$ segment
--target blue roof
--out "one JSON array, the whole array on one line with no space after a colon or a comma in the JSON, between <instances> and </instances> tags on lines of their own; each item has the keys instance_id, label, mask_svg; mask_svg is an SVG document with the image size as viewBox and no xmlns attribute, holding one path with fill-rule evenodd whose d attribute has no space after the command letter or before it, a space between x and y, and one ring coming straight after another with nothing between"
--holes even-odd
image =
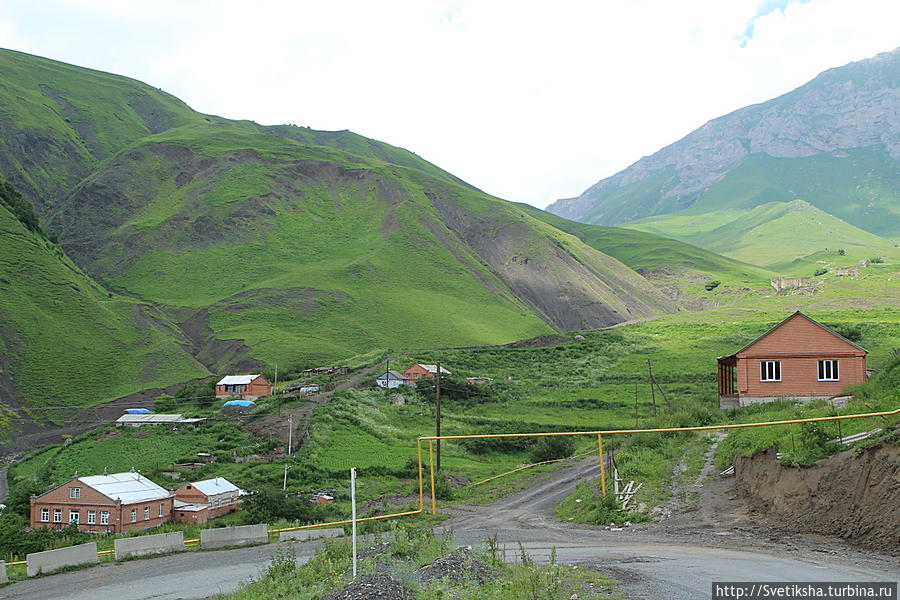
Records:
<instances>
[{"instance_id":1,"label":"blue roof","mask_svg":"<svg viewBox=\"0 0 900 600\"><path fill-rule=\"evenodd\" d=\"M144 408L133 408L129 409L125 409L124 413L129 414L149 414L152 412L148 409Z\"/></svg>"},{"instance_id":2,"label":"blue roof","mask_svg":"<svg viewBox=\"0 0 900 600\"><path fill-rule=\"evenodd\" d=\"M223 406L240 406L242 407L255 406L255 402L250 400L232 400L225 402Z\"/></svg>"}]
</instances>

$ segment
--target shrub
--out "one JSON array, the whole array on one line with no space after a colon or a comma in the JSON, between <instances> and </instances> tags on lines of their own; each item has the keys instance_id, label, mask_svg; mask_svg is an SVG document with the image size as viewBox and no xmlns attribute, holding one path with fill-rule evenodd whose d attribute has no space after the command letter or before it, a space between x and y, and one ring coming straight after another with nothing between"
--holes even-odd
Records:
<instances>
[{"instance_id":1,"label":"shrub","mask_svg":"<svg viewBox=\"0 0 900 600\"><path fill-rule=\"evenodd\" d=\"M829 269L823 268L819 268L814 271L813 276L815 277L823 275L827 273Z\"/></svg>"},{"instance_id":2,"label":"shrub","mask_svg":"<svg viewBox=\"0 0 900 600\"><path fill-rule=\"evenodd\" d=\"M875 263L877 264L884 263L884 259L881 257L873 257L869 259L870 264L871 263Z\"/></svg>"},{"instance_id":3,"label":"shrub","mask_svg":"<svg viewBox=\"0 0 900 600\"><path fill-rule=\"evenodd\" d=\"M535 463L566 458L572 455L575 450L575 443L571 436L550 436L539 438L533 445L529 455L531 461Z\"/></svg>"},{"instance_id":4,"label":"shrub","mask_svg":"<svg viewBox=\"0 0 900 600\"><path fill-rule=\"evenodd\" d=\"M721 284L721 282L717 280L713 280L706 283L704 287L707 291L711 291L717 287Z\"/></svg>"}]
</instances>

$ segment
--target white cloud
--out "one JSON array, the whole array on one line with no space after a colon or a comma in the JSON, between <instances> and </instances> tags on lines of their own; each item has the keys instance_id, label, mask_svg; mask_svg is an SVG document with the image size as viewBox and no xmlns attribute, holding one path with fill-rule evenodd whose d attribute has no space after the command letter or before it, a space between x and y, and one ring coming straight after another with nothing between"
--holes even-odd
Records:
<instances>
[{"instance_id":1,"label":"white cloud","mask_svg":"<svg viewBox=\"0 0 900 600\"><path fill-rule=\"evenodd\" d=\"M5 46L135 77L173 93L201 111L268 123L288 122L325 129L348 129L410 149L493 194L542 206L557 197L576 195L597 180L679 138L712 117L793 89L824 69L894 48L900 3L884 0L818 0L774 3L758 0L668 2L659 0L608 3L569 1L552 3L498 1L308 2L136 2L39 0L7 3L0 10L0 42ZM743 37L752 22L752 38Z\"/></svg>"}]
</instances>

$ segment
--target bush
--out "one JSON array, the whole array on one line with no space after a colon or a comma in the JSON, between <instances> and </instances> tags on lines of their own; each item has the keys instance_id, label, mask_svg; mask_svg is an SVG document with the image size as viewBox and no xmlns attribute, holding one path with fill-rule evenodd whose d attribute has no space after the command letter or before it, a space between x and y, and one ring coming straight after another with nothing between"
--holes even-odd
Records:
<instances>
[{"instance_id":1,"label":"bush","mask_svg":"<svg viewBox=\"0 0 900 600\"><path fill-rule=\"evenodd\" d=\"M713 280L706 283L704 287L707 291L711 291L717 287L721 284L721 282L717 280Z\"/></svg>"},{"instance_id":2,"label":"bush","mask_svg":"<svg viewBox=\"0 0 900 600\"><path fill-rule=\"evenodd\" d=\"M869 259L870 264L871 263L880 264L880 263L884 263L884 259L881 257L873 257Z\"/></svg>"},{"instance_id":3,"label":"bush","mask_svg":"<svg viewBox=\"0 0 900 600\"><path fill-rule=\"evenodd\" d=\"M824 268L819 268L814 271L813 276L816 277L826 274L829 270Z\"/></svg>"},{"instance_id":4,"label":"bush","mask_svg":"<svg viewBox=\"0 0 900 600\"><path fill-rule=\"evenodd\" d=\"M571 436L550 436L539 438L533 445L529 455L531 461L535 463L566 458L572 455L575 450L575 443Z\"/></svg>"},{"instance_id":5,"label":"bush","mask_svg":"<svg viewBox=\"0 0 900 600\"><path fill-rule=\"evenodd\" d=\"M153 403L153 411L159 413L171 413L175 411L177 407L177 403L175 397L167 394L162 394L155 399Z\"/></svg>"}]
</instances>

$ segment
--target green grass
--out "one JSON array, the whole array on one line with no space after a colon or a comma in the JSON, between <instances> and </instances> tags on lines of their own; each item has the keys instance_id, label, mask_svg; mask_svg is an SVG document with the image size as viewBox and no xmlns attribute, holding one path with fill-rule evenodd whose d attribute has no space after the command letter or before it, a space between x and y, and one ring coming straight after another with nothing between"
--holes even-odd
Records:
<instances>
[{"instance_id":1,"label":"green grass","mask_svg":"<svg viewBox=\"0 0 900 600\"><path fill-rule=\"evenodd\" d=\"M167 329L170 325L163 317L156 318L148 306L104 290L72 263L59 247L27 230L4 208L0 207L0 328L4 333L0 339L0 353L12 360L11 373L23 400L31 406L93 405L148 388L159 387L207 375L208 371L178 345Z\"/></svg>"}]
</instances>

